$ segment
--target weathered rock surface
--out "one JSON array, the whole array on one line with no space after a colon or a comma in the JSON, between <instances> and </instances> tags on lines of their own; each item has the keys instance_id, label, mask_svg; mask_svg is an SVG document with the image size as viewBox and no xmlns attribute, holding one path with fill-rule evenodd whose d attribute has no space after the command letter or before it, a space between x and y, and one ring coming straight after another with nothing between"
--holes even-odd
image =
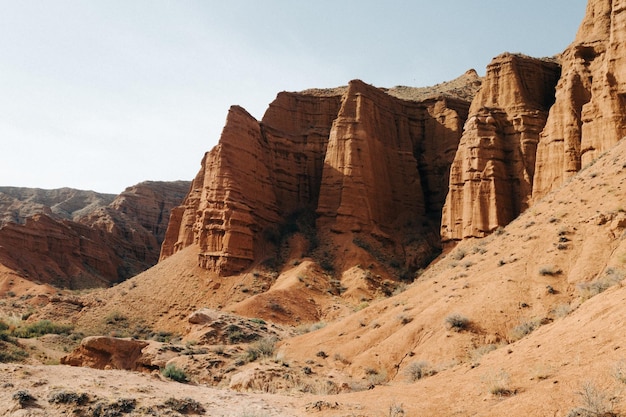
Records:
<instances>
[{"instance_id":1,"label":"weathered rock surface","mask_svg":"<svg viewBox=\"0 0 626 417\"><path fill-rule=\"evenodd\" d=\"M574 41L561 55L562 75L556 90L556 101L551 110L537 150L536 176L533 186L533 198L538 199L557 187L616 143L626 135L626 30L626 1L597 0L589 2L585 16Z\"/></svg>"},{"instance_id":2,"label":"weathered rock surface","mask_svg":"<svg viewBox=\"0 0 626 417\"><path fill-rule=\"evenodd\" d=\"M189 186L188 182L161 183L157 182L145 182L129 188L117 197L70 189L52 190L43 190L4 188L0 198L5 204L1 205L3 222L0 226L0 262L29 279L69 288L104 286L123 280L148 268L157 262L161 243L164 238L171 208L179 204Z\"/></svg>"},{"instance_id":3,"label":"weathered rock surface","mask_svg":"<svg viewBox=\"0 0 626 417\"><path fill-rule=\"evenodd\" d=\"M173 210L169 228L161 252L162 259L192 244L199 245L199 265L224 275L237 273L260 261L275 257L277 249L290 232L298 231L308 236L312 247L319 236L325 245L341 236L351 242L353 236L363 241L371 240L386 248L405 265L416 267L430 259L438 249L437 229L447 187L449 170L469 108L469 102L447 94L417 102L401 99L357 80L342 88L291 93L280 93L259 123L240 107L231 107L219 144L204 157L201 168L183 205ZM473 71L465 75L468 85L466 91L473 91L481 81ZM408 241L415 242L414 249L406 251Z\"/></svg>"},{"instance_id":4,"label":"weathered rock surface","mask_svg":"<svg viewBox=\"0 0 626 417\"><path fill-rule=\"evenodd\" d=\"M91 336L82 340L80 346L70 354L61 358L61 363L66 365L77 366L82 366L100 369L111 369L136 370L140 368L139 360L142 356L142 350L150 344L144 341L125 339L103 336Z\"/></svg>"},{"instance_id":5,"label":"weathered rock surface","mask_svg":"<svg viewBox=\"0 0 626 417\"><path fill-rule=\"evenodd\" d=\"M27 218L36 214L43 213L55 218L75 220L90 212L106 206L114 201L115 195L65 188L49 190L32 188L14 187L0 187L0 227L7 223L24 224Z\"/></svg>"},{"instance_id":6,"label":"weathered rock surface","mask_svg":"<svg viewBox=\"0 0 626 417\"><path fill-rule=\"evenodd\" d=\"M441 235L444 240L456 240L469 237L483 237L498 227L506 225L528 207L531 195L535 166L535 156L540 133L545 125L549 108L553 104L555 88L560 74L560 66L552 60L536 59L520 55L504 54L495 58L488 67L486 76L481 89L472 102L468 119L450 172L450 186L442 216Z\"/></svg>"}]
</instances>

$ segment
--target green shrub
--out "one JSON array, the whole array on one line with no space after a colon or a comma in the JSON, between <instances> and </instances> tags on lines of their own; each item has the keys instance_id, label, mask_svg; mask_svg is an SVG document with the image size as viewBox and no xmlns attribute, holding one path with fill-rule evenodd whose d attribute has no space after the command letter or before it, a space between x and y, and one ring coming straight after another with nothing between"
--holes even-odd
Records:
<instances>
[{"instance_id":1,"label":"green shrub","mask_svg":"<svg viewBox=\"0 0 626 417\"><path fill-rule=\"evenodd\" d=\"M185 383L189 381L188 377L184 371L173 364L168 364L162 371L162 375L177 382Z\"/></svg>"},{"instance_id":2,"label":"green shrub","mask_svg":"<svg viewBox=\"0 0 626 417\"><path fill-rule=\"evenodd\" d=\"M14 336L21 338L32 338L42 336L48 334L70 334L74 326L53 323L48 320L42 320L35 323L20 327L16 329L12 332Z\"/></svg>"},{"instance_id":3,"label":"green shrub","mask_svg":"<svg viewBox=\"0 0 626 417\"><path fill-rule=\"evenodd\" d=\"M255 342L249 346L246 352L248 361L252 362L260 358L265 358L270 357L273 355L275 348L276 338L266 337Z\"/></svg>"}]
</instances>

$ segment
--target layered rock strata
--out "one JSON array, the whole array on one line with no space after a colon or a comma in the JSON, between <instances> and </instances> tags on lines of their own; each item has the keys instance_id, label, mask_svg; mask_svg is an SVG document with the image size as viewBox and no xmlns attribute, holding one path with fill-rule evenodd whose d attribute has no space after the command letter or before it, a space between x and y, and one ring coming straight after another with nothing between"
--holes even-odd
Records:
<instances>
[{"instance_id":1,"label":"layered rock strata","mask_svg":"<svg viewBox=\"0 0 626 417\"><path fill-rule=\"evenodd\" d=\"M2 188L0 195L3 222L0 226L0 263L29 279L67 288L80 288L110 285L130 277L157 263L161 243L164 239L171 208L179 205L189 188L189 182L146 182L128 188L118 197L73 189L43 190L19 188Z\"/></svg>"},{"instance_id":2,"label":"layered rock strata","mask_svg":"<svg viewBox=\"0 0 626 417\"><path fill-rule=\"evenodd\" d=\"M356 79L344 88L293 93L280 93L259 123L240 107L231 107L219 144L204 156L201 168L182 206L173 210L169 228L161 252L162 259L192 244L199 245L199 265L225 275L237 273L270 256L289 222L298 223L302 217L318 217L310 225L316 234L332 240L334 236L360 234L386 242L402 255L402 262L410 263L410 255L405 253L403 241L417 233L428 233L428 228L438 224L438 216L444 201L449 171L470 103L461 99L441 96L417 102L399 99ZM481 83L478 75L467 74L474 86ZM436 249L434 244L425 251L431 256Z\"/></svg>"},{"instance_id":3,"label":"layered rock strata","mask_svg":"<svg viewBox=\"0 0 626 417\"><path fill-rule=\"evenodd\" d=\"M444 240L455 240L471 237L482 237L516 218L529 204L535 172L535 157L540 134L545 125L550 107L554 101L555 88L560 74L560 66L552 60L532 58L520 55L504 54L494 58L487 68L487 73L481 89L472 102L467 122L450 172L450 186L442 216L441 235Z\"/></svg>"},{"instance_id":4,"label":"layered rock strata","mask_svg":"<svg viewBox=\"0 0 626 417\"><path fill-rule=\"evenodd\" d=\"M537 150L536 176L533 186L533 198L538 199L557 187L616 143L626 135L626 30L626 0L599 0L589 2L584 19L574 41L561 55L562 75L556 90L556 101L551 110Z\"/></svg>"}]
</instances>

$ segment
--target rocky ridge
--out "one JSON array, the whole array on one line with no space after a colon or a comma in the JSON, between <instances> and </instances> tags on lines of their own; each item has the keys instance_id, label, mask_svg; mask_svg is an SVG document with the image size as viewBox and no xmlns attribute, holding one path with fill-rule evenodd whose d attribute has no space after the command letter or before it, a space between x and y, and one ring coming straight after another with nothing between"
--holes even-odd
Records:
<instances>
[{"instance_id":1,"label":"rocky ridge","mask_svg":"<svg viewBox=\"0 0 626 417\"><path fill-rule=\"evenodd\" d=\"M43 190L5 187L0 190L0 197L3 221L0 227L0 262L20 275L40 283L50 283L63 288L79 288L109 285L131 277L155 264L158 259L160 244L164 238L170 209L180 203L190 184L182 181L173 183L146 182L128 188L117 197L109 195L71 189Z\"/></svg>"},{"instance_id":2,"label":"rocky ridge","mask_svg":"<svg viewBox=\"0 0 626 417\"><path fill-rule=\"evenodd\" d=\"M259 263L313 255L328 268L345 270L346 266L329 254L345 251L349 253L361 252L365 262L372 252L383 253L394 259L394 264L414 269L425 265L439 250L439 214L445 198L449 170L469 107L468 101L440 93L422 101L401 100L380 89L356 80L344 88L308 91L300 93L280 93L259 123L240 107L231 107L219 144L204 157L201 168L183 205L175 210L160 254L163 259L192 244L198 245L199 265L223 275L232 275ZM475 73L469 72L453 86L458 90L464 82L468 91L472 91L480 81ZM303 237L298 246L288 243L294 234Z\"/></svg>"},{"instance_id":3,"label":"rocky ridge","mask_svg":"<svg viewBox=\"0 0 626 417\"><path fill-rule=\"evenodd\" d=\"M470 237L483 237L513 220L529 206L535 172L535 156L540 134L545 125L549 110L554 101L555 87L560 75L560 66L553 60L537 59L522 55L505 53L493 59L489 65L482 87L472 102L468 119L450 172L450 185L442 215L441 235L444 240L458 240Z\"/></svg>"},{"instance_id":4,"label":"rocky ridge","mask_svg":"<svg viewBox=\"0 0 626 417\"><path fill-rule=\"evenodd\" d=\"M611 147L626 135L626 33L623 28L626 24L625 2L621 0L611 1L589 1L584 19L572 44L561 54L562 74L556 89L556 102L552 107L537 149L536 175L533 185L533 199L537 200L560 185Z\"/></svg>"}]
</instances>

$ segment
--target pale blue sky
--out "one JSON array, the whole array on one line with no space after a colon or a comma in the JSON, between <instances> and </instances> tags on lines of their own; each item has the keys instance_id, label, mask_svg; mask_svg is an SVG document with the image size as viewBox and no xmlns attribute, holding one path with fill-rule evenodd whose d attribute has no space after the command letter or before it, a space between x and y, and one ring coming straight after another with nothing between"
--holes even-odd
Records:
<instances>
[{"instance_id":1,"label":"pale blue sky","mask_svg":"<svg viewBox=\"0 0 626 417\"><path fill-rule=\"evenodd\" d=\"M377 86L388 87L398 85L425 86L452 79L473 67L482 75L491 58L506 51L544 57L561 52L573 39L585 12L586 0L435 0L343 0L230 0L226 1L158 0L0 0L0 185L48 188L69 187L115 193L143 180L191 180L198 171L203 154L217 143L229 106L238 103L259 119L279 91L297 91L314 87L336 87L356 78Z\"/></svg>"}]
</instances>

